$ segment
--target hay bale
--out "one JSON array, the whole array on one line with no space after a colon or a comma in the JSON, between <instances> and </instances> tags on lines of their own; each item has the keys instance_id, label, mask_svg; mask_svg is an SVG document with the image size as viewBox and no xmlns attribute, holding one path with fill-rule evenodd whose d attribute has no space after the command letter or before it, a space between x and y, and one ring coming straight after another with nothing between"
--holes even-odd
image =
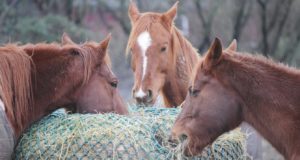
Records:
<instances>
[{"instance_id":1,"label":"hay bale","mask_svg":"<svg viewBox=\"0 0 300 160\"><path fill-rule=\"evenodd\" d=\"M169 134L176 117L180 111L179 109L147 108L141 109L133 108L128 116L122 116L114 114L105 114L101 115L89 114L74 114L70 115L62 112L56 112L44 118L40 121L31 126L27 132L23 134L16 148L14 156L15 159L107 159L183 159L188 159L182 155L180 144L176 147L172 146L168 141ZM238 129L221 136L210 146L206 147L202 154L190 159L244 159L245 147L244 145L245 137Z\"/></svg>"}]
</instances>

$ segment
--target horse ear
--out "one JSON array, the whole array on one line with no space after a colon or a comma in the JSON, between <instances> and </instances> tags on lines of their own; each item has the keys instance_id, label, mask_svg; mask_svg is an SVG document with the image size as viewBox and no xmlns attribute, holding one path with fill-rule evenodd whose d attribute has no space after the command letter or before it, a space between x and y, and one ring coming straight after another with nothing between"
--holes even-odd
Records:
<instances>
[{"instance_id":1,"label":"horse ear","mask_svg":"<svg viewBox=\"0 0 300 160\"><path fill-rule=\"evenodd\" d=\"M71 44L75 44L68 35L68 34L64 32L61 38L61 41L62 45Z\"/></svg>"},{"instance_id":2,"label":"horse ear","mask_svg":"<svg viewBox=\"0 0 300 160\"><path fill-rule=\"evenodd\" d=\"M101 54L102 54L104 55L100 57L105 57L107 50L107 49L109 45L109 43L111 39L111 33L110 33L104 38L105 39L101 41L99 45L101 50Z\"/></svg>"},{"instance_id":3,"label":"horse ear","mask_svg":"<svg viewBox=\"0 0 300 160\"><path fill-rule=\"evenodd\" d=\"M177 1L167 12L163 13L162 17L162 21L168 26L169 30L173 24L173 20L174 21L177 14L177 10L179 1Z\"/></svg>"},{"instance_id":4,"label":"horse ear","mask_svg":"<svg viewBox=\"0 0 300 160\"><path fill-rule=\"evenodd\" d=\"M140 17L140 13L136 5L132 0L129 5L128 12L129 17L132 23L136 22L139 17Z\"/></svg>"},{"instance_id":5,"label":"horse ear","mask_svg":"<svg viewBox=\"0 0 300 160\"><path fill-rule=\"evenodd\" d=\"M225 50L226 51L236 51L237 49L237 42L235 38L231 43Z\"/></svg>"},{"instance_id":6,"label":"horse ear","mask_svg":"<svg viewBox=\"0 0 300 160\"><path fill-rule=\"evenodd\" d=\"M219 38L215 38L214 42L212 44L209 49L207 54L205 58L204 64L209 68L212 67L220 62L222 53L222 46L221 42Z\"/></svg>"}]
</instances>

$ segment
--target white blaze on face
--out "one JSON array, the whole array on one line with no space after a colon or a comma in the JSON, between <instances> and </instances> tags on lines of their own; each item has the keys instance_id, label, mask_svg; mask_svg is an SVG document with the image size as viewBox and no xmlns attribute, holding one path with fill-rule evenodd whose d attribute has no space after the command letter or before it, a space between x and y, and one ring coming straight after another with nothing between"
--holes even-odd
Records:
<instances>
[{"instance_id":1,"label":"white blaze on face","mask_svg":"<svg viewBox=\"0 0 300 160\"><path fill-rule=\"evenodd\" d=\"M4 110L5 112L5 109L3 101L0 99L0 109Z\"/></svg>"},{"instance_id":2,"label":"white blaze on face","mask_svg":"<svg viewBox=\"0 0 300 160\"><path fill-rule=\"evenodd\" d=\"M147 59L146 52L148 48L151 44L151 42L152 40L150 35L149 32L145 31L146 32L142 32L138 37L137 40L139 47L140 45L141 51L141 52L143 60L143 65L142 80L144 77L146 72L147 64Z\"/></svg>"},{"instance_id":3,"label":"white blaze on face","mask_svg":"<svg viewBox=\"0 0 300 160\"><path fill-rule=\"evenodd\" d=\"M146 52L150 45L151 45L151 41L152 41L151 37L148 31L145 31L143 32L138 36L137 41L138 44L141 49L142 59L143 59L142 72L142 82L146 73L147 65L147 57ZM141 98L145 96L146 96L146 92L145 94L141 88L142 88L142 85L136 94L136 97L141 97Z\"/></svg>"},{"instance_id":4,"label":"white blaze on face","mask_svg":"<svg viewBox=\"0 0 300 160\"><path fill-rule=\"evenodd\" d=\"M146 94L141 88L138 90L139 91L135 93L135 97L137 97L141 98L146 96Z\"/></svg>"}]
</instances>

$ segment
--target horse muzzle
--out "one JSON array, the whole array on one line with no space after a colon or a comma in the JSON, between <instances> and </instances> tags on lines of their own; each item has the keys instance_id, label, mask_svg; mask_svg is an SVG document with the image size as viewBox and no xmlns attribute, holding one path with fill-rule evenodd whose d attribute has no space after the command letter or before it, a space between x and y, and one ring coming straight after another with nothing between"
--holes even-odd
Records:
<instances>
[{"instance_id":1,"label":"horse muzzle","mask_svg":"<svg viewBox=\"0 0 300 160\"><path fill-rule=\"evenodd\" d=\"M137 91L139 92L133 91L133 93L134 97L137 103L138 104L149 105L153 103L154 102L153 99L153 94L152 90L148 90L145 92L141 90Z\"/></svg>"}]
</instances>

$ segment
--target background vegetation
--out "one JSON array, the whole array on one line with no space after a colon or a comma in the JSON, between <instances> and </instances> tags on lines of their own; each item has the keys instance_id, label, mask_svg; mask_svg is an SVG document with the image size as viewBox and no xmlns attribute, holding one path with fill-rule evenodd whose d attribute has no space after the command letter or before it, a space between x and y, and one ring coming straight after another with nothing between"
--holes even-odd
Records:
<instances>
[{"instance_id":1,"label":"background vegetation","mask_svg":"<svg viewBox=\"0 0 300 160\"><path fill-rule=\"evenodd\" d=\"M278 61L287 63L293 66L300 66L300 48L299 46L300 40L300 1L298 0L195 0L183 1L179 2L179 12L175 23L198 50L200 54L204 53L215 36L220 37L226 46L234 37L238 40L239 51L258 53L274 58ZM113 38L110 48L110 52L113 63L113 69L121 80L121 86L122 94L126 99L130 98L130 89L132 85L132 74L128 64L129 59L124 56L125 48L130 30L130 22L127 15L127 11L129 0L48 0L1 0L0 5L0 43L16 42L27 43L46 42L59 41L62 33L67 32L76 42L83 42L87 40L94 40L99 41L111 31ZM164 12L177 0L135 0L141 12L150 11Z\"/></svg>"}]
</instances>

